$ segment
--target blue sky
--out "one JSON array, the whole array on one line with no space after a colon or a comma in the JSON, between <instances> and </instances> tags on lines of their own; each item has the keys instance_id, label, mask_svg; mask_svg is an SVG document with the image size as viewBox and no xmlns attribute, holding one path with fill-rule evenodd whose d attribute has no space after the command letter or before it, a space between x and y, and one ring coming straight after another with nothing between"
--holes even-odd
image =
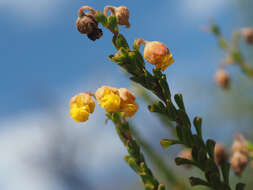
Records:
<instances>
[{"instance_id":1,"label":"blue sky","mask_svg":"<svg viewBox=\"0 0 253 190\"><path fill-rule=\"evenodd\" d=\"M122 31L131 43L136 37L141 37L147 40L158 40L168 45L175 57L176 63L167 71L169 75L185 74L198 77L202 77L203 73L211 75L215 67L217 60L211 55L215 53L216 44L213 38L200 30L200 26L208 23L210 17L219 17L218 22L222 24L232 25L231 19L225 20L222 15L225 15L229 6L222 1L216 0L205 4L198 0L192 4L185 0L180 2L174 1L159 1L155 3L149 0L144 3L131 1L126 3L122 1L96 1L74 2L54 0L49 1L41 0L34 1L30 0L16 1L18 0L1 0L0 5L0 20L1 24L0 49L0 59L2 67L0 73L0 84L1 88L0 99L1 106L0 111L2 118L10 114L17 113L36 108L40 109L54 102L50 96L55 93L59 94L63 93L68 89L76 91L81 90L85 90L85 84L77 90L74 86L82 81L89 83L92 76L107 73L109 74L103 75L102 81L106 83L111 82L113 73L117 78L121 78L117 67L107 60L107 56L115 51L111 44L111 34L105 31L104 37L94 43L90 41L85 37L79 34L76 30L74 24L78 8L85 3L97 8L103 9L106 4L120 5L123 3L128 6L131 12L131 16L130 21L133 26L129 29L122 28ZM205 68L205 72L199 72L199 71ZM101 84L100 80L95 88ZM40 103L42 99L47 99L42 103Z\"/></svg>"},{"instance_id":2,"label":"blue sky","mask_svg":"<svg viewBox=\"0 0 253 190\"><path fill-rule=\"evenodd\" d=\"M95 158L88 168L93 172L89 174L93 179L97 176L105 176L104 180L111 179L106 169L102 171L98 170L107 163L108 168L114 165L116 156L122 157L123 149L113 130L109 126L101 127L104 123L104 112L97 108L95 113L80 134L79 128L69 128L69 126L77 125L68 116L68 105L70 97L80 92L90 90L95 91L100 85L109 85L117 87L130 87L130 81L124 76L119 68L107 59L108 55L116 52L111 43L111 33L104 30L104 36L95 42L90 41L86 37L78 33L75 27L77 11L82 5L88 5L101 10L107 5L126 5L130 10L130 18L131 28L126 30L123 26L121 30L131 44L135 38L143 38L149 41L157 40L162 42L169 47L175 58L175 63L166 70L167 77L173 93L182 92L184 96L191 118L196 115L203 115L212 126L216 121L216 129L221 124L225 126L241 124L239 120L234 124L230 117L224 119L211 108L215 108L214 99L218 97L222 99L227 95L214 85L213 78L217 66L223 55L217 46L214 37L201 31L201 26L208 25L208 20L212 18L223 27L224 32L229 35L232 29L243 26L242 18L238 3L230 0L173 0L119 1L113 0L107 1L95 0L79 1L55 0L0 0L0 62L1 66L0 73L0 124L1 128L0 141L0 148L6 153L1 156L0 169L0 175L4 180L0 182L0 186L7 190L26 189L34 186L36 190L45 189L56 189L49 176L26 168L20 160L20 155L26 157L31 155L42 156L37 150L47 146L47 135L41 132L46 125L56 129L53 117L57 113L67 132L73 136L77 136L92 147L93 143L103 143L103 147L96 147ZM218 139L223 137L211 128L205 128L205 133L211 136L216 135ZM145 106L137 113L137 117L148 113ZM98 131L100 132L96 140L88 138ZM128 166L124 165L127 175L133 175ZM240 77L244 79L237 69L230 71L236 73ZM157 121L151 118L150 125L156 125ZM34 180L30 182L29 175L34 175ZM112 172L120 172L115 168L110 168ZM108 154L107 149L113 150ZM11 163L13 168L7 167ZM122 160L117 163L122 165Z\"/></svg>"}]
</instances>

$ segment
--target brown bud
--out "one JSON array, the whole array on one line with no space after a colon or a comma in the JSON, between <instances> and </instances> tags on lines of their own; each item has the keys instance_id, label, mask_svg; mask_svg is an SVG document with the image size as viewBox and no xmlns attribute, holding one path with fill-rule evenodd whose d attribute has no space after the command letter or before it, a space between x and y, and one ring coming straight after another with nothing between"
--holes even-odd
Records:
<instances>
[{"instance_id":1,"label":"brown bud","mask_svg":"<svg viewBox=\"0 0 253 190\"><path fill-rule=\"evenodd\" d=\"M214 81L215 79L216 84L220 86L220 87L224 89L228 89L230 85L230 77L228 73L228 71L227 73L224 69L220 69L216 72L215 76Z\"/></svg>"},{"instance_id":2,"label":"brown bud","mask_svg":"<svg viewBox=\"0 0 253 190\"><path fill-rule=\"evenodd\" d=\"M243 154L240 152L235 152L231 158L230 160L231 166L231 167L234 171L236 175L240 177L241 176L243 171L247 165L248 161L248 157L244 154Z\"/></svg>"},{"instance_id":3,"label":"brown bud","mask_svg":"<svg viewBox=\"0 0 253 190\"><path fill-rule=\"evenodd\" d=\"M192 160L192 156L191 149L185 149L183 150L179 153L178 157L183 158L188 160ZM191 165L187 164L186 164L183 166L187 169L191 168Z\"/></svg>"},{"instance_id":4,"label":"brown bud","mask_svg":"<svg viewBox=\"0 0 253 190\"><path fill-rule=\"evenodd\" d=\"M84 6L80 8L78 13L78 17L76 21L76 26L78 30L81 34L87 34L88 38L94 41L97 39L98 39L103 35L102 30L98 28L98 23L96 19L96 11L90 7L86 6ZM86 10L87 10L91 11L87 13L82 12Z\"/></svg>"},{"instance_id":5,"label":"brown bud","mask_svg":"<svg viewBox=\"0 0 253 190\"><path fill-rule=\"evenodd\" d=\"M253 28L242 28L240 31L242 36L245 41L246 43L247 41L247 43L252 45L253 43Z\"/></svg>"},{"instance_id":6,"label":"brown bud","mask_svg":"<svg viewBox=\"0 0 253 190\"><path fill-rule=\"evenodd\" d=\"M240 152L246 155L250 154L249 153L246 143L246 140L242 134L238 134L235 136L235 140L232 146L232 151L233 153L238 152Z\"/></svg>"},{"instance_id":7,"label":"brown bud","mask_svg":"<svg viewBox=\"0 0 253 190\"><path fill-rule=\"evenodd\" d=\"M223 145L219 144L216 144L215 146L214 153L215 163L218 165L222 165L226 161L228 156L227 155L226 151Z\"/></svg>"},{"instance_id":8,"label":"brown bud","mask_svg":"<svg viewBox=\"0 0 253 190\"><path fill-rule=\"evenodd\" d=\"M106 6L104 10L104 13L107 17L107 13L108 9L110 9L112 13L112 15L116 17L117 21L118 24L120 25L124 25L128 28L130 27L129 18L130 15L129 12L128 8L124 6L117 7L111 6Z\"/></svg>"}]
</instances>

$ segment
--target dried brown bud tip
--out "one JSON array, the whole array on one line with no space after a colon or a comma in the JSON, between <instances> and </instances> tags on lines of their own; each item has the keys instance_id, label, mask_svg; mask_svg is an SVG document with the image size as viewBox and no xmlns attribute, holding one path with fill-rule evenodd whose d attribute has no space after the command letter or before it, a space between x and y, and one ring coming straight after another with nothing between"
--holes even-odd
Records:
<instances>
[{"instance_id":1,"label":"dried brown bud tip","mask_svg":"<svg viewBox=\"0 0 253 190\"><path fill-rule=\"evenodd\" d=\"M217 85L221 86L220 87L224 89L228 89L230 85L230 77L228 73L229 72L227 72L223 69L219 69L216 73L214 79Z\"/></svg>"},{"instance_id":2,"label":"dried brown bud tip","mask_svg":"<svg viewBox=\"0 0 253 190\"><path fill-rule=\"evenodd\" d=\"M216 144L215 147L214 151L215 163L218 165L222 165L226 161L228 156L224 147L225 146L223 146L220 144Z\"/></svg>"},{"instance_id":3,"label":"dried brown bud tip","mask_svg":"<svg viewBox=\"0 0 253 190\"><path fill-rule=\"evenodd\" d=\"M124 6L117 7L111 6L106 6L104 9L104 13L107 17L107 14L108 10L111 10L113 16L115 16L117 20L117 23L120 25L124 25L128 28L130 27L129 18L130 15L129 12L128 8Z\"/></svg>"},{"instance_id":4,"label":"dried brown bud tip","mask_svg":"<svg viewBox=\"0 0 253 190\"><path fill-rule=\"evenodd\" d=\"M78 13L78 17L76 21L76 26L78 31L82 34L87 34L88 38L94 41L97 39L98 39L103 35L102 30L98 28L98 23L96 19L96 11L90 7L86 6L80 8ZM84 13L85 10L89 10L91 12L85 13Z\"/></svg>"},{"instance_id":5,"label":"dried brown bud tip","mask_svg":"<svg viewBox=\"0 0 253 190\"><path fill-rule=\"evenodd\" d=\"M253 28L242 28L240 31L243 38L244 38L245 42L247 42L247 43L252 45L253 43Z\"/></svg>"}]
</instances>

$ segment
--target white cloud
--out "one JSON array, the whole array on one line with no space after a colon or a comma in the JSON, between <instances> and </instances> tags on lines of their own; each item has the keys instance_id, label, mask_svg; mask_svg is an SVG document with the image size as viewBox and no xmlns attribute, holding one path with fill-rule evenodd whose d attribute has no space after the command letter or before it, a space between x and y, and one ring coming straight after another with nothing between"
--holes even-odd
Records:
<instances>
[{"instance_id":1,"label":"white cloud","mask_svg":"<svg viewBox=\"0 0 253 190\"><path fill-rule=\"evenodd\" d=\"M60 108L65 113L60 113L55 115L39 113L26 113L22 115L9 117L4 120L0 120L1 131L0 136L0 145L1 155L0 170L1 186L8 190L16 190L31 189L42 190L44 189L53 190L57 189L57 183L51 175L49 171L45 170L43 163L47 163L47 155L50 150L49 148L54 141L54 138L62 135L61 130L65 131L64 139L71 139L74 141L81 142L82 150L86 150L78 153L79 156L77 162L81 168L83 163L87 163L87 159L89 160L89 164L85 166L86 170L90 172L89 176L92 177L109 170L113 166L117 164L115 161L119 154L123 155L124 150L112 126L101 126L104 112L97 110L96 113L96 119L92 118L81 128L68 117L66 117L67 108ZM42 162L41 167L35 165ZM92 154L92 159L87 156ZM59 119L64 120L58 123ZM102 167L104 171L100 171ZM49 134L56 134L56 136L52 135Z\"/></svg>"},{"instance_id":2,"label":"white cloud","mask_svg":"<svg viewBox=\"0 0 253 190\"><path fill-rule=\"evenodd\" d=\"M225 0L182 0L181 2L181 6L183 14L189 18L195 18L193 19L200 18L203 16L209 17L214 16L218 13L223 9L225 4L229 2Z\"/></svg>"},{"instance_id":3,"label":"white cloud","mask_svg":"<svg viewBox=\"0 0 253 190\"><path fill-rule=\"evenodd\" d=\"M6 18L10 18L8 17L11 16L11 18L16 20L16 21L21 19L24 21L35 24L39 21L43 20L47 20L51 18L57 14L62 8L62 4L67 2L64 0L0 0L0 10L4 11L8 14Z\"/></svg>"}]
</instances>

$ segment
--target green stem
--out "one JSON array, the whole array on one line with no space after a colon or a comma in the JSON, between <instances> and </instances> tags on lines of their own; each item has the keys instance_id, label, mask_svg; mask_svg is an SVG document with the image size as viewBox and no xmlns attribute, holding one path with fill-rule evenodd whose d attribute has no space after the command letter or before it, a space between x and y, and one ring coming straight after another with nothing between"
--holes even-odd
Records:
<instances>
[{"instance_id":1,"label":"green stem","mask_svg":"<svg viewBox=\"0 0 253 190\"><path fill-rule=\"evenodd\" d=\"M137 143L132 136L128 122L124 121L120 114L121 113L107 113L107 117L114 123L117 133L119 136L124 145L127 149L129 155L125 156L125 160L129 165L141 178L142 182L144 185L146 190L165 190L165 186L164 184L160 184L156 178L154 176L152 172L148 167L143 155L140 151L140 147Z\"/></svg>"},{"instance_id":2,"label":"green stem","mask_svg":"<svg viewBox=\"0 0 253 190\"><path fill-rule=\"evenodd\" d=\"M188 189L184 183L183 185L183 181L179 180L174 173L172 168L169 168L168 164L167 164L160 158L159 154L156 153L144 139L142 139L140 135L134 128L131 123L130 127L133 136L141 146L150 159L161 173L163 173L164 176L169 182L172 186L176 186L181 188L177 190L186 190Z\"/></svg>"}]
</instances>

